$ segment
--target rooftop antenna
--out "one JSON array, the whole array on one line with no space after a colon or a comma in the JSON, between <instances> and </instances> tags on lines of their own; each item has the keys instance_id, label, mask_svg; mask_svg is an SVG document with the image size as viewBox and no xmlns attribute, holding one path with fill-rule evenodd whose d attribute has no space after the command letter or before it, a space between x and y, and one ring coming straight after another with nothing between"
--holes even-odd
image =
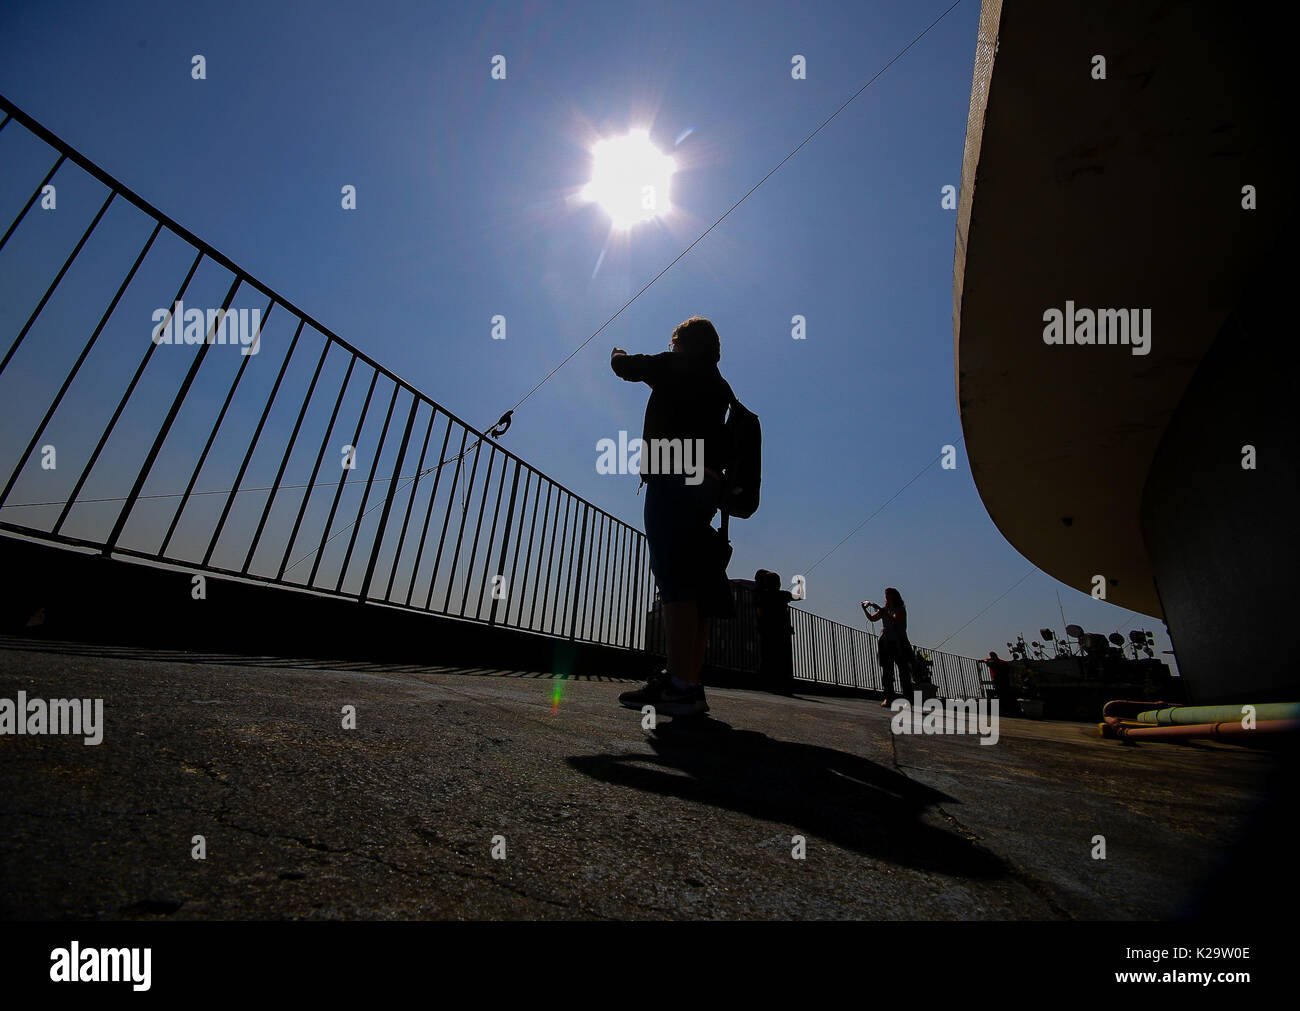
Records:
<instances>
[{"instance_id":1,"label":"rooftop antenna","mask_svg":"<svg viewBox=\"0 0 1300 1011\"><path fill-rule=\"evenodd\" d=\"M1067 628L1067 637L1068 635L1068 626L1064 614L1060 596L1059 589L1057 589L1056 594L1058 601L1058 608L1062 621L1063 627ZM1069 649L1068 638L1067 639L1067 653L1069 653Z\"/></svg>"}]
</instances>

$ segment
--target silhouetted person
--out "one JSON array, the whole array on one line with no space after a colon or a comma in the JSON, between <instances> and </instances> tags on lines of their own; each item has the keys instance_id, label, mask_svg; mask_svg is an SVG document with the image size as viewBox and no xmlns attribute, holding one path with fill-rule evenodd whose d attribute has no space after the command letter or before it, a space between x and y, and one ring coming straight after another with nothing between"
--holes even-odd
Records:
<instances>
[{"instance_id":1,"label":"silhouetted person","mask_svg":"<svg viewBox=\"0 0 1300 1011\"><path fill-rule=\"evenodd\" d=\"M719 371L720 340L711 321L693 316L674 329L669 351L653 355L630 355L618 347L611 353L611 368L623 380L646 383L652 388L645 414L640 470L646 486L644 518L650 565L659 590L667 640L667 669L649 680L644 688L619 695L620 704L637 709L648 704L670 715L695 715L709 710L701 680L710 617L732 617L735 608L726 574L725 542L710 524L721 498L721 472L725 455L724 426L727 409L735 395ZM666 469L655 445L672 445L667 440L679 440L681 466Z\"/></svg>"},{"instance_id":2,"label":"silhouetted person","mask_svg":"<svg viewBox=\"0 0 1300 1011\"><path fill-rule=\"evenodd\" d=\"M977 660L977 664L983 664L988 667L993 681L995 694L999 701L1000 712L1004 715L1020 715L1011 680L1012 665L1008 661L1001 659L995 651L990 651L988 658Z\"/></svg>"},{"instance_id":3,"label":"silhouetted person","mask_svg":"<svg viewBox=\"0 0 1300 1011\"><path fill-rule=\"evenodd\" d=\"M787 696L792 694L793 680L791 642L792 634L788 605L796 599L792 593L782 588L780 575L768 570L758 570L754 575L756 612L760 658L760 680L766 689Z\"/></svg>"},{"instance_id":4,"label":"silhouetted person","mask_svg":"<svg viewBox=\"0 0 1300 1011\"><path fill-rule=\"evenodd\" d=\"M890 587L885 589L885 605L881 607L869 601L862 601L861 605L869 621L874 622L880 620L883 624L878 646L878 656L881 664L883 686L885 698L880 705L887 707L898 697L911 699L912 689L910 677L910 667L913 655L913 649L907 637L907 617L903 599L896 588ZM901 697L895 690L894 667L898 668L898 682L902 692Z\"/></svg>"}]
</instances>

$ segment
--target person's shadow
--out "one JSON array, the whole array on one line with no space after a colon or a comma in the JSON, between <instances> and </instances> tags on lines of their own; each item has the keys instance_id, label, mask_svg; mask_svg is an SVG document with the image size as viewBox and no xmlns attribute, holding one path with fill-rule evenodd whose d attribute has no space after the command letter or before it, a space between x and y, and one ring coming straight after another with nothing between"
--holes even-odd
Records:
<instances>
[{"instance_id":1,"label":"person's shadow","mask_svg":"<svg viewBox=\"0 0 1300 1011\"><path fill-rule=\"evenodd\" d=\"M844 848L904 866L951 875L984 878L1001 877L1009 871L999 858L958 834L921 822L918 817L929 807L955 799L869 760L830 748L776 740L758 732L734 730L730 725L706 717L660 722L649 741L657 757L636 753L571 756L565 760L574 768L600 781L737 811L758 819L781 823Z\"/></svg>"}]
</instances>

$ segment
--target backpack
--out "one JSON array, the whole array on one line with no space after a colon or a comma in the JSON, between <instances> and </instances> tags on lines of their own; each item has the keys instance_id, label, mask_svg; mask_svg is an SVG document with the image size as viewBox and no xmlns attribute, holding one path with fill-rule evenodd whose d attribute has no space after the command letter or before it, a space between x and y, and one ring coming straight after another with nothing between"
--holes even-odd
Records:
<instances>
[{"instance_id":1,"label":"backpack","mask_svg":"<svg viewBox=\"0 0 1300 1011\"><path fill-rule=\"evenodd\" d=\"M758 416L744 407L733 396L724 428L726 451L723 473L721 510L724 516L733 516L743 519L751 517L758 507L761 479L761 426Z\"/></svg>"}]
</instances>

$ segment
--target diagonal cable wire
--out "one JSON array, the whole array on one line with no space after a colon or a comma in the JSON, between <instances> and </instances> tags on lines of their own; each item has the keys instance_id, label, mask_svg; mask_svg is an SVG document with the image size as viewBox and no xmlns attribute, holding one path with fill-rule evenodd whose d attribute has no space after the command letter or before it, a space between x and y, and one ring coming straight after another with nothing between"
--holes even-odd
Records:
<instances>
[{"instance_id":1,"label":"diagonal cable wire","mask_svg":"<svg viewBox=\"0 0 1300 1011\"><path fill-rule=\"evenodd\" d=\"M1031 575L1038 570L1036 566L1032 566L1016 582L961 627L947 637L933 649L941 650L944 645L978 619L1015 589Z\"/></svg>"},{"instance_id":2,"label":"diagonal cable wire","mask_svg":"<svg viewBox=\"0 0 1300 1011\"><path fill-rule=\"evenodd\" d=\"M804 570L803 574L806 576L855 535L868 523L878 515L904 491L924 474L937 462L943 457L944 454L942 450L935 458L931 460L913 477L831 549L813 564ZM959 444L962 440L962 436L953 445Z\"/></svg>"}]
</instances>

